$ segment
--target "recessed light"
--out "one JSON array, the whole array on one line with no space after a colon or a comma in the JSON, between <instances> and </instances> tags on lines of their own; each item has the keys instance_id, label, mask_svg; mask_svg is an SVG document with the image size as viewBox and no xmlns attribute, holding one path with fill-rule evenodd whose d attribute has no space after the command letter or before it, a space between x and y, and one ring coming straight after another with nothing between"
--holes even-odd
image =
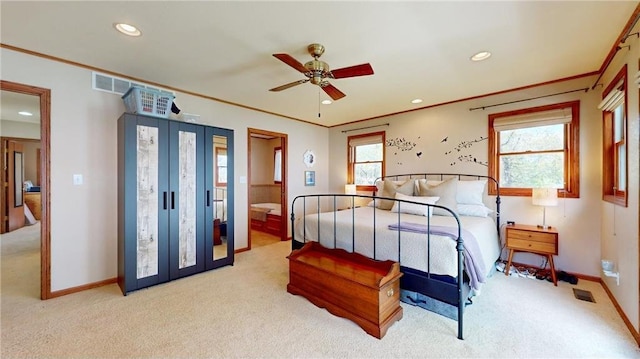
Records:
<instances>
[{"instance_id":1,"label":"recessed light","mask_svg":"<svg viewBox=\"0 0 640 359\"><path fill-rule=\"evenodd\" d=\"M482 51L477 53L470 58L472 62L473 61L480 61L488 59L491 55L491 53L487 51Z\"/></svg>"},{"instance_id":2,"label":"recessed light","mask_svg":"<svg viewBox=\"0 0 640 359\"><path fill-rule=\"evenodd\" d=\"M18 112L19 115L26 116L32 116L34 115L30 112L26 111L22 111Z\"/></svg>"},{"instance_id":3,"label":"recessed light","mask_svg":"<svg viewBox=\"0 0 640 359\"><path fill-rule=\"evenodd\" d=\"M126 35L136 37L141 35L141 33L139 29L138 29L134 26L128 24L122 23L115 23L114 26L118 31Z\"/></svg>"},{"instance_id":4,"label":"recessed light","mask_svg":"<svg viewBox=\"0 0 640 359\"><path fill-rule=\"evenodd\" d=\"M416 98L418 99L413 99L411 102L411 103L416 104L422 103L423 101L422 99Z\"/></svg>"},{"instance_id":5,"label":"recessed light","mask_svg":"<svg viewBox=\"0 0 640 359\"><path fill-rule=\"evenodd\" d=\"M326 99L321 102L321 103L325 105L328 105L332 103L332 101L330 100Z\"/></svg>"}]
</instances>

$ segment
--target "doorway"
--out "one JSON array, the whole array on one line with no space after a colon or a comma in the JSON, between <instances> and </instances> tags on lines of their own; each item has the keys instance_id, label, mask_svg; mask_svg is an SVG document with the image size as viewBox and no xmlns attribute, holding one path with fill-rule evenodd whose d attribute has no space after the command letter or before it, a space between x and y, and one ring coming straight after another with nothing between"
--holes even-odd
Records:
<instances>
[{"instance_id":1,"label":"doorway","mask_svg":"<svg viewBox=\"0 0 640 359\"><path fill-rule=\"evenodd\" d=\"M257 129L249 128L248 133L248 219L248 250L255 246L270 244L288 239L287 202L287 156L288 138L286 134Z\"/></svg>"},{"instance_id":2,"label":"doorway","mask_svg":"<svg viewBox=\"0 0 640 359\"><path fill-rule=\"evenodd\" d=\"M34 224L41 219L41 206L40 185L41 179L39 171L40 160L38 156L40 148L40 119L38 115L35 120L29 122L15 121L3 117L3 125L9 128L2 134L21 134L17 131L24 131L22 135L31 136L30 138L0 137L0 153L4 153L1 175L4 184L3 189L0 193L0 233L6 233L21 229L25 226ZM12 96L3 96L3 105L12 100ZM20 97L29 95L16 95Z\"/></svg>"},{"instance_id":3,"label":"doorway","mask_svg":"<svg viewBox=\"0 0 640 359\"><path fill-rule=\"evenodd\" d=\"M33 96L37 97L37 107L32 113L39 114L40 120L39 127L40 131L40 147L38 164L36 170L39 174L40 178L40 252L40 296L42 300L52 298L51 291L50 260L51 256L50 251L50 163L50 104L51 94L49 89L42 88L1 80L0 81L0 89L2 92L2 103L3 119L5 119L5 110L8 114L15 106L9 102L10 98L14 102L19 102L21 97L29 101ZM7 197L3 192L2 201L7 201ZM5 180L3 178L3 188ZM21 95L26 95L26 98Z\"/></svg>"}]
</instances>

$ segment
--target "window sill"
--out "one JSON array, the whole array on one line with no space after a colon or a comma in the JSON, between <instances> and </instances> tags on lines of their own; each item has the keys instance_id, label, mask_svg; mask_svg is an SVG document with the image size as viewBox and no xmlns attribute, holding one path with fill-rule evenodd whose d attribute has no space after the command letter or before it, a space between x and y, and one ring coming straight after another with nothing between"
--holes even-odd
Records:
<instances>
[{"instance_id":1,"label":"window sill","mask_svg":"<svg viewBox=\"0 0 640 359\"><path fill-rule=\"evenodd\" d=\"M603 196L603 201L611 203L619 206L626 207L628 206L627 199L625 196L615 196L610 194L606 194L604 195Z\"/></svg>"}]
</instances>

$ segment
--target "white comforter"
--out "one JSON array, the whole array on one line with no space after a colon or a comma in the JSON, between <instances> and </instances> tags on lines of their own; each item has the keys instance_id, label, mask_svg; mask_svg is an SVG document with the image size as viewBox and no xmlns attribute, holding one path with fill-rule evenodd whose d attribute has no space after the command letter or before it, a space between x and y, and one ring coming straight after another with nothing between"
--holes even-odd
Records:
<instances>
[{"instance_id":1,"label":"white comforter","mask_svg":"<svg viewBox=\"0 0 640 359\"><path fill-rule=\"evenodd\" d=\"M457 227L455 217L437 216L428 217L396 213L371 207L362 207L346 210L308 215L304 218L297 218L295 222L295 240L302 242L304 237L308 241L319 241L323 246L331 248L335 247L360 253L368 257L380 260L390 260L399 261L404 266L435 274L457 277L457 254L455 240L445 236L429 235L431 245L427 246L427 235L402 231L389 230L388 225L401 221L426 224ZM494 264L500 253L498 236L494 220L489 218L461 216L460 220L463 228L475 235L482 256L481 260L488 274L492 271ZM376 228L374 249L374 225ZM400 257L397 255L400 242ZM320 218L321 225L317 226ZM351 239L355 237L355 244Z\"/></svg>"}]
</instances>

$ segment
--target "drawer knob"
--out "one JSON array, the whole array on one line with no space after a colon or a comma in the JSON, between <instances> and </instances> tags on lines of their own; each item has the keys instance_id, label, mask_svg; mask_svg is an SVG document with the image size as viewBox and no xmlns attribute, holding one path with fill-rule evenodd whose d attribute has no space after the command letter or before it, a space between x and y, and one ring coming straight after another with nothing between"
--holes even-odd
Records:
<instances>
[{"instance_id":1,"label":"drawer knob","mask_svg":"<svg viewBox=\"0 0 640 359\"><path fill-rule=\"evenodd\" d=\"M387 292L387 297L391 297L393 296L395 292L394 293L394 289L389 289Z\"/></svg>"}]
</instances>

